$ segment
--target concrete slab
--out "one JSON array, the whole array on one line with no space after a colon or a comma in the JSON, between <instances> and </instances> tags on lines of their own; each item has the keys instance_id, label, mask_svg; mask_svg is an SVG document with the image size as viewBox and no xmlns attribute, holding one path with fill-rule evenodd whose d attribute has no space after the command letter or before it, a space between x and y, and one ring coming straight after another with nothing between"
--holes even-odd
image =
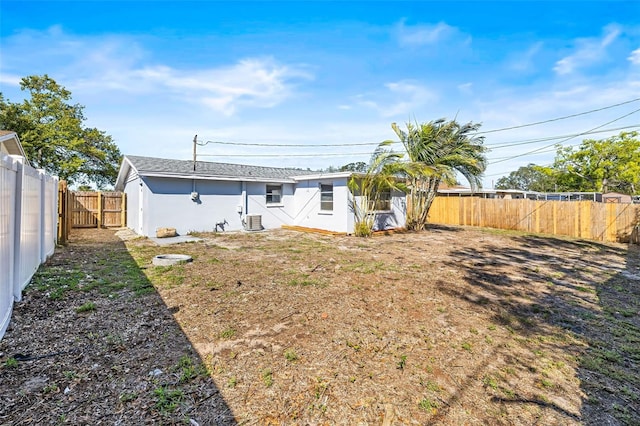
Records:
<instances>
[{"instance_id":1,"label":"concrete slab","mask_svg":"<svg viewBox=\"0 0 640 426\"><path fill-rule=\"evenodd\" d=\"M117 230L115 234L117 236L122 240L125 241L139 238L143 238L132 230L128 228L122 228L118 230Z\"/></svg>"},{"instance_id":2,"label":"concrete slab","mask_svg":"<svg viewBox=\"0 0 640 426\"><path fill-rule=\"evenodd\" d=\"M204 239L188 235L180 236L163 238L151 237L148 239L154 242L158 245L163 246L182 243L189 242L198 242ZM145 238L135 233L133 230L126 228L121 228L115 234L123 240L123 241L140 238Z\"/></svg>"},{"instance_id":3,"label":"concrete slab","mask_svg":"<svg viewBox=\"0 0 640 426\"><path fill-rule=\"evenodd\" d=\"M194 236L184 235L186 236L181 236L161 238L151 237L149 239L159 245L163 246L181 243L193 242L197 242L202 241L202 239Z\"/></svg>"}]
</instances>

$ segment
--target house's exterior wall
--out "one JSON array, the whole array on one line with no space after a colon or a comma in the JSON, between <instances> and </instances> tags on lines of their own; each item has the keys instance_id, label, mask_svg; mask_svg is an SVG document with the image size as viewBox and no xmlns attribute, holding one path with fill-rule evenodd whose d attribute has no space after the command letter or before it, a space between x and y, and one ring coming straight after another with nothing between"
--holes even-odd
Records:
<instances>
[{"instance_id":1,"label":"house's exterior wall","mask_svg":"<svg viewBox=\"0 0 640 426\"><path fill-rule=\"evenodd\" d=\"M401 228L405 226L406 218L406 196L403 192L397 191L393 191L391 195L391 212L385 212L377 213L374 225L374 230L377 231L396 228Z\"/></svg>"},{"instance_id":2,"label":"house's exterior wall","mask_svg":"<svg viewBox=\"0 0 640 426\"><path fill-rule=\"evenodd\" d=\"M139 230L140 196L140 184L141 182L139 177L130 171L125 184L123 191L126 195L126 219L127 227L139 233L140 229Z\"/></svg>"},{"instance_id":3,"label":"house's exterior wall","mask_svg":"<svg viewBox=\"0 0 640 426\"><path fill-rule=\"evenodd\" d=\"M281 185L279 184L258 182L249 182L245 184L246 188L246 214L256 214L262 216L262 226L266 229L280 228L283 225L291 224L295 213L294 184L290 183L286 183L282 184L282 192L281 203L277 204L267 204L266 199L266 185Z\"/></svg>"},{"instance_id":4,"label":"house's exterior wall","mask_svg":"<svg viewBox=\"0 0 640 426\"><path fill-rule=\"evenodd\" d=\"M342 232L350 234L354 232L355 218L351 206L352 195L347 186L348 178L342 177L334 179L321 179L305 180L298 182L295 189L296 209L297 213L294 225L322 229L337 232ZM395 190L392 194L392 211L376 213L376 220L374 224L374 230L380 230L404 227L406 215L406 197L404 193ZM320 190L319 185L333 183L334 197L334 207L332 212L320 211Z\"/></svg>"},{"instance_id":5,"label":"house's exterior wall","mask_svg":"<svg viewBox=\"0 0 640 426\"><path fill-rule=\"evenodd\" d=\"M182 179L144 177L143 182L147 190L143 192L142 208L143 212L143 235L154 236L157 228L164 227L176 228L177 234L184 235L191 231L214 231L216 223L226 221L225 230L242 230L240 215L237 211L238 206L242 204L242 183L235 181L216 181L196 180ZM192 191L198 193L196 200L192 200L191 195Z\"/></svg>"},{"instance_id":6,"label":"house's exterior wall","mask_svg":"<svg viewBox=\"0 0 640 426\"><path fill-rule=\"evenodd\" d=\"M337 232L352 233L354 229L354 217L349 201L352 196L347 186L347 177L341 177L304 180L296 183L283 183L281 203L269 206L266 201L266 189L267 183L213 180L197 180L185 179L158 177L140 177L132 172L127 178L124 191L127 195L127 223L129 228L143 236L154 236L158 227L175 227L178 234L183 235L191 231L213 231L218 223L226 221L225 231L243 230L242 220L247 213L261 215L263 229L279 228L283 225L294 225ZM375 225L376 231L404 226L406 208L404 193L392 193L392 212L378 213ZM321 211L320 184L333 184L333 211ZM194 201L191 197L192 192L198 192L198 198Z\"/></svg>"},{"instance_id":7,"label":"house's exterior wall","mask_svg":"<svg viewBox=\"0 0 640 426\"><path fill-rule=\"evenodd\" d=\"M295 205L297 213L292 224L299 226L322 229L338 232L342 232L349 233L353 231L353 226L349 227L350 219L353 215L349 207L349 199L350 193L347 187L347 178L342 177L333 179L329 178L306 180L301 181L297 183L295 191ZM333 184L333 211L322 211L320 208L320 184Z\"/></svg>"},{"instance_id":8,"label":"house's exterior wall","mask_svg":"<svg viewBox=\"0 0 640 426\"><path fill-rule=\"evenodd\" d=\"M609 192L611 193L606 193L601 195L601 201L603 202L620 203L630 203L632 202L632 198L630 195L626 194L619 193L613 192Z\"/></svg>"}]
</instances>

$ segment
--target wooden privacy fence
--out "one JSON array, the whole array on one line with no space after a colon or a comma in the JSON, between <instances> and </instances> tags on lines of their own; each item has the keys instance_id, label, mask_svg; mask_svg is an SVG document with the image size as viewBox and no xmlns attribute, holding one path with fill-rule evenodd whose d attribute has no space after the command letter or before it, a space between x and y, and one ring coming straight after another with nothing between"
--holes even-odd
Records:
<instances>
[{"instance_id":1,"label":"wooden privacy fence","mask_svg":"<svg viewBox=\"0 0 640 426\"><path fill-rule=\"evenodd\" d=\"M640 204L601 203L590 201L537 201L525 199L508 200L504 199L485 199L474 197L436 197L429 213L429 221L436 224L477 226L565 236L608 242L640 242Z\"/></svg>"},{"instance_id":2,"label":"wooden privacy fence","mask_svg":"<svg viewBox=\"0 0 640 426\"><path fill-rule=\"evenodd\" d=\"M102 192L72 191L68 190L65 183L61 182L59 189L59 220L58 235L61 242L66 241L71 228L91 228L114 227L122 227L126 226L126 195L121 192Z\"/></svg>"}]
</instances>

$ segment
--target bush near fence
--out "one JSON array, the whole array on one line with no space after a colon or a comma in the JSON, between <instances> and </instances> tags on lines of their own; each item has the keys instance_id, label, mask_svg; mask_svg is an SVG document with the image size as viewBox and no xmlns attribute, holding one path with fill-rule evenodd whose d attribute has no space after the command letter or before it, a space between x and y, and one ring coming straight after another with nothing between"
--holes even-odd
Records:
<instances>
[{"instance_id":1,"label":"bush near fence","mask_svg":"<svg viewBox=\"0 0 640 426\"><path fill-rule=\"evenodd\" d=\"M592 201L544 201L524 199L486 199L475 197L436 197L429 212L429 222L434 224L475 226L565 236L607 242L638 242L638 226L640 226L640 204L601 203Z\"/></svg>"},{"instance_id":2,"label":"bush near fence","mask_svg":"<svg viewBox=\"0 0 640 426\"><path fill-rule=\"evenodd\" d=\"M57 202L58 178L47 175L43 170L37 170L26 164L24 158L0 155L0 340L4 334L11 318L13 302L21 300L23 290L39 267L54 251L56 242L58 213Z\"/></svg>"}]
</instances>

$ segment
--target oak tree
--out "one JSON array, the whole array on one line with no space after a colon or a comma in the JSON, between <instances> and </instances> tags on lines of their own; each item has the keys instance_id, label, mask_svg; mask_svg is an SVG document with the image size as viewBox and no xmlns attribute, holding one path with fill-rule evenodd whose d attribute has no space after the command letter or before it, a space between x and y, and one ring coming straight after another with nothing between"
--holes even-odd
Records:
<instances>
[{"instance_id":1,"label":"oak tree","mask_svg":"<svg viewBox=\"0 0 640 426\"><path fill-rule=\"evenodd\" d=\"M48 173L56 175L72 184L95 184L99 189L115 182L121 157L120 151L111 136L98 129L84 126L83 106L71 103L71 92L56 82L46 74L42 76L29 76L22 79L20 85L22 90L28 92L29 96L19 104L5 100L0 92L0 129L15 131L19 136L28 159L34 167L45 169Z\"/></svg>"}]
</instances>

